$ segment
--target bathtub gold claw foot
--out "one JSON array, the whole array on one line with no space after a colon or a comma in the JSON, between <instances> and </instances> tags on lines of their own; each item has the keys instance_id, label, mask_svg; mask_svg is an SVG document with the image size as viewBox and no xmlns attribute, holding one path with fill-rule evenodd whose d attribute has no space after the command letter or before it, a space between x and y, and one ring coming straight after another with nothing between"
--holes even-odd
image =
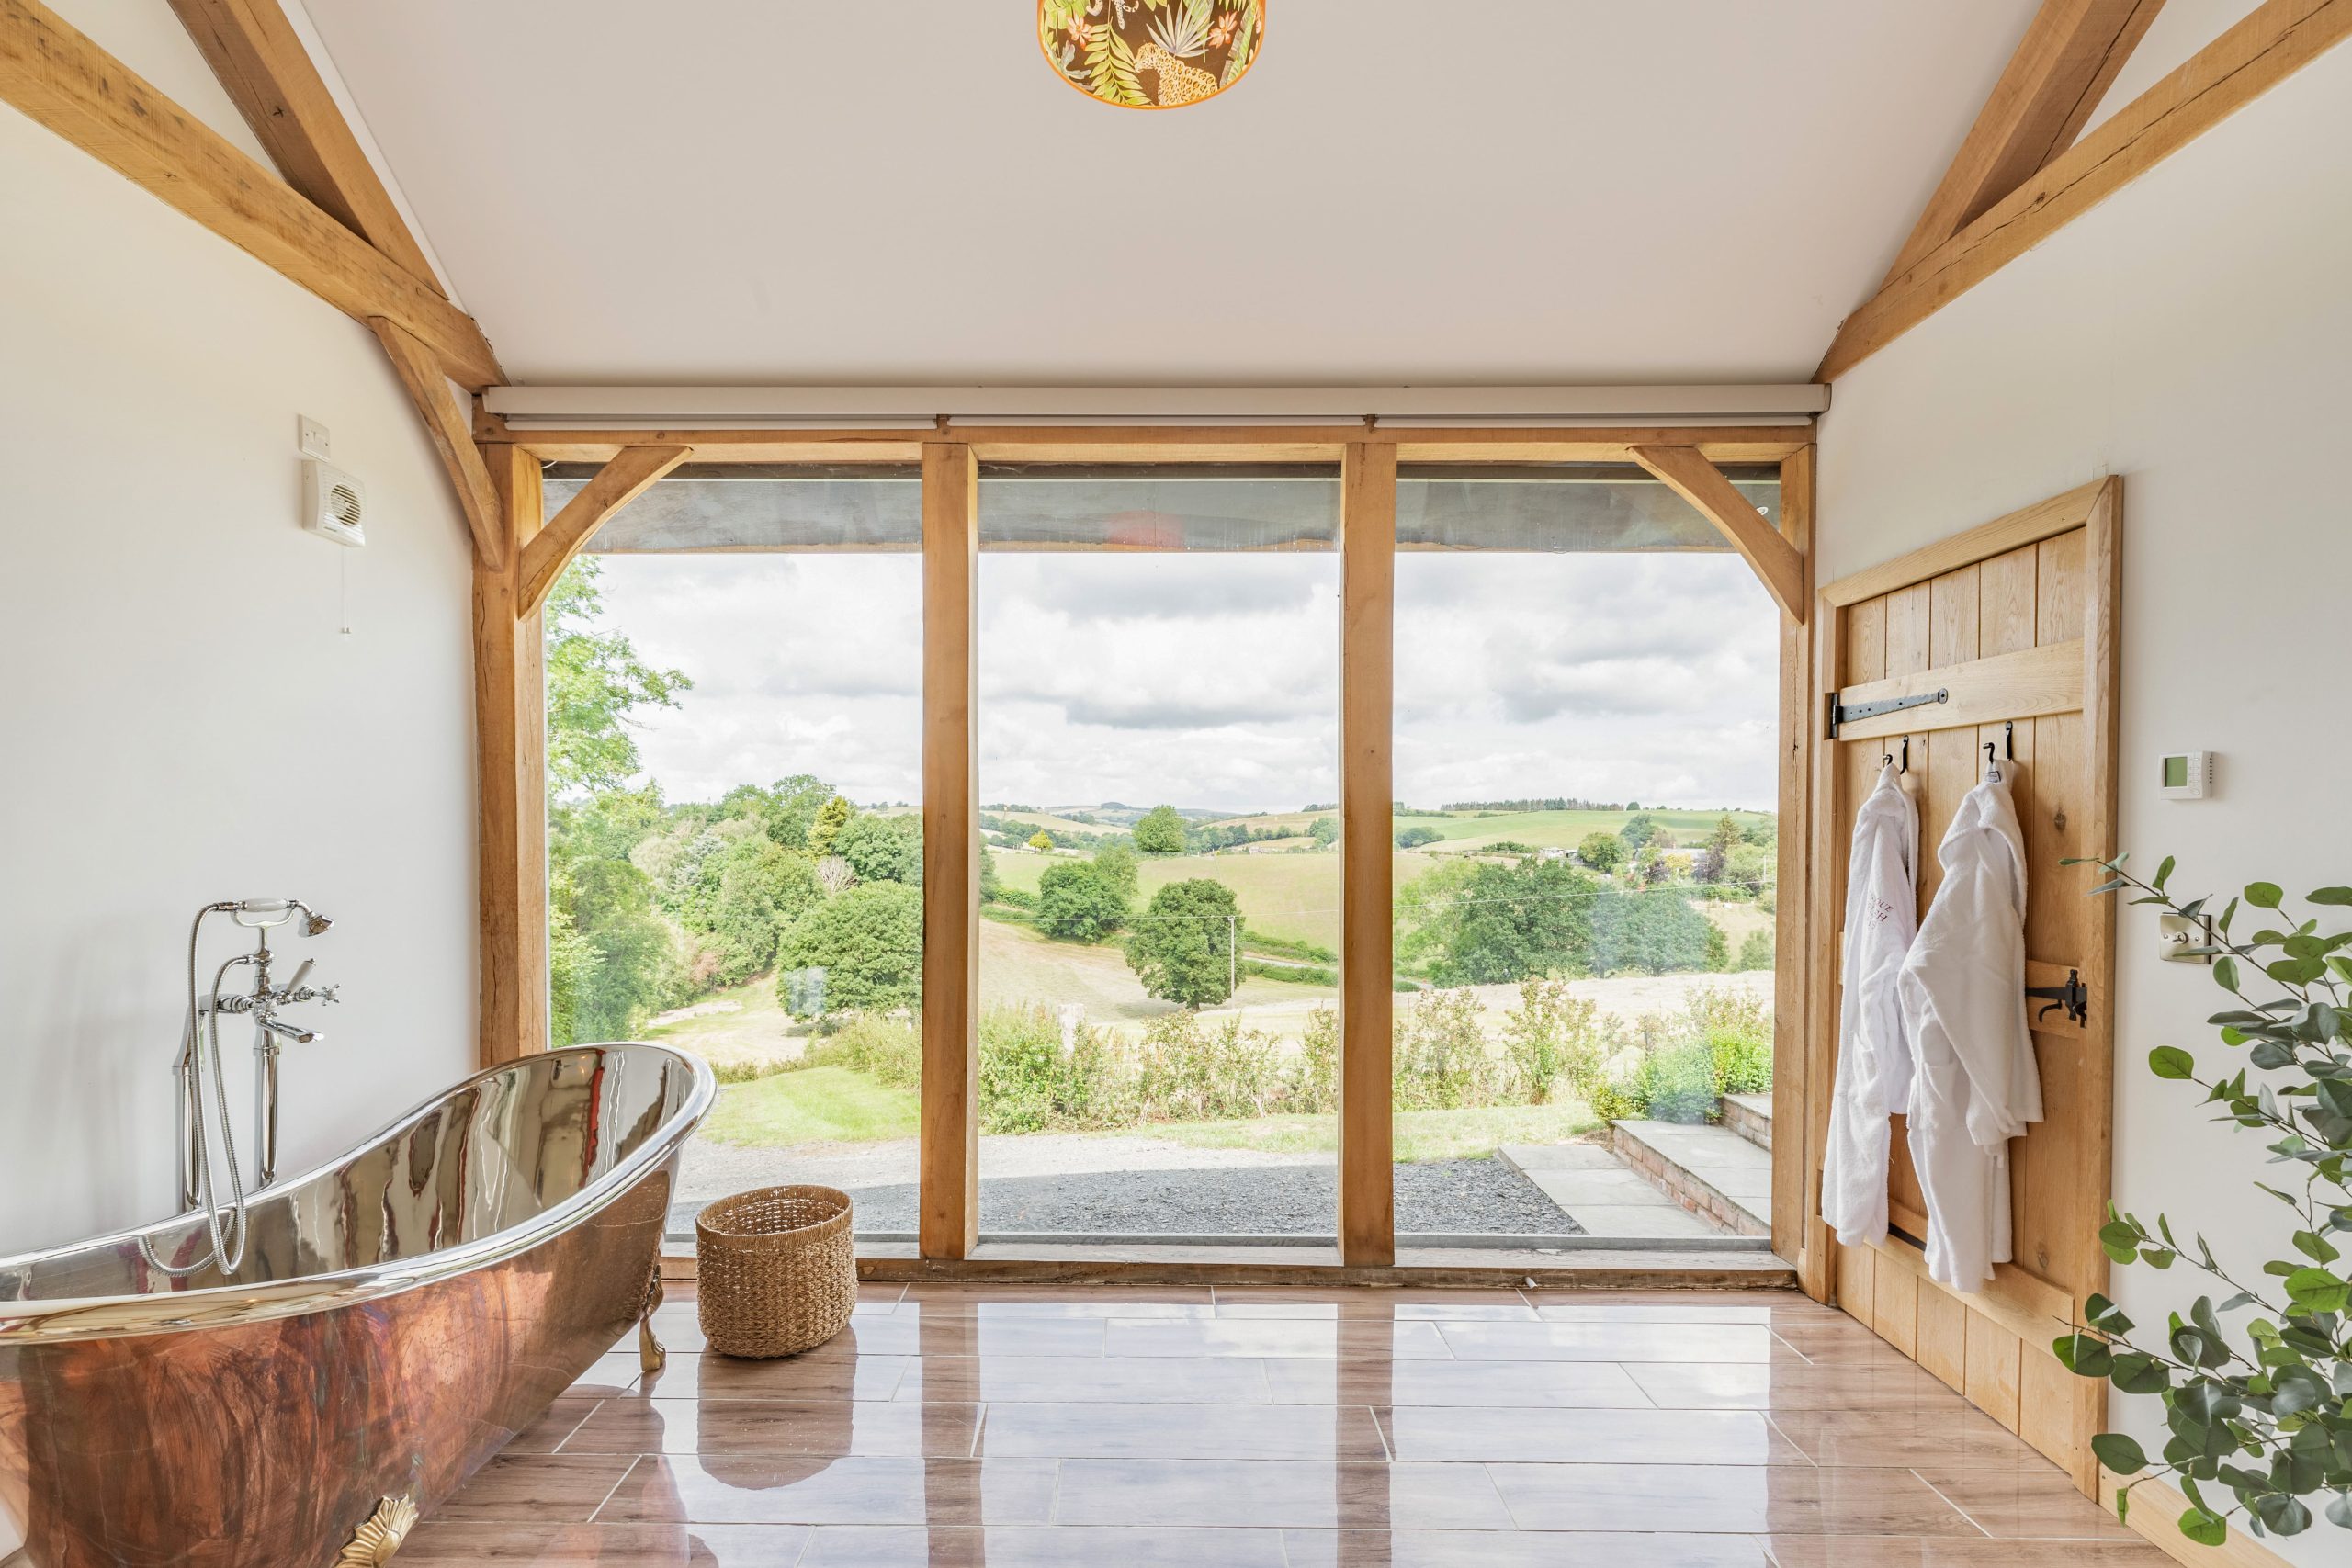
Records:
<instances>
[{"instance_id":1,"label":"bathtub gold claw foot","mask_svg":"<svg viewBox=\"0 0 2352 1568\"><path fill-rule=\"evenodd\" d=\"M356 1529L354 1538L336 1557L334 1568L381 1568L391 1562L420 1516L413 1496L382 1497L372 1515Z\"/></svg>"},{"instance_id":2,"label":"bathtub gold claw foot","mask_svg":"<svg viewBox=\"0 0 2352 1568\"><path fill-rule=\"evenodd\" d=\"M639 1356L641 1371L648 1373L659 1372L666 1366L667 1352L655 1335L652 1323L653 1314L664 1300L658 1258L655 1261L639 1319Z\"/></svg>"}]
</instances>

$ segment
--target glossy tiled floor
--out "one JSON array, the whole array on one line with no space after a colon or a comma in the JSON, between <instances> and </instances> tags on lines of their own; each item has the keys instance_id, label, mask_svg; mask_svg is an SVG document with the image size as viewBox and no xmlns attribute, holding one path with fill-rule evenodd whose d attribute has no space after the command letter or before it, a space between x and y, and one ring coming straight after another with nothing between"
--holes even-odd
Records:
<instances>
[{"instance_id":1,"label":"glossy tiled floor","mask_svg":"<svg viewBox=\"0 0 2352 1568\"><path fill-rule=\"evenodd\" d=\"M842 1568L848 1565L1156 1568L1512 1568L1538 1564L1771 1568L2155 1568L2167 1561L2076 1494L2054 1467L1845 1316L1787 1294L916 1286L867 1288L850 1329L799 1359L754 1363L703 1354L690 1301L661 1313L670 1367L646 1378L625 1344L412 1537L401 1563Z\"/></svg>"}]
</instances>

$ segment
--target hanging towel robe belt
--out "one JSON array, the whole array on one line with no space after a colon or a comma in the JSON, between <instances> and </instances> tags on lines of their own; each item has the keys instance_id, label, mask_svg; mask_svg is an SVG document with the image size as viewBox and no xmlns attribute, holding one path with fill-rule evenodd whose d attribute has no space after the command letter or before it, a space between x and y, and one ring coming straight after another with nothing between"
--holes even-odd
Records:
<instances>
[{"instance_id":1,"label":"hanging towel robe belt","mask_svg":"<svg viewBox=\"0 0 2352 1568\"><path fill-rule=\"evenodd\" d=\"M1938 851L1944 876L1900 971L1898 991L1916 1061L1908 1139L1928 1211L1926 1258L1932 1280L1962 1291L1976 1292L1992 1277L1992 1265L2012 1257L2007 1142L2043 1116L2038 1069L2026 1013L2024 934L2027 881L2022 836L2007 785L1995 767L1963 799Z\"/></svg>"}]
</instances>

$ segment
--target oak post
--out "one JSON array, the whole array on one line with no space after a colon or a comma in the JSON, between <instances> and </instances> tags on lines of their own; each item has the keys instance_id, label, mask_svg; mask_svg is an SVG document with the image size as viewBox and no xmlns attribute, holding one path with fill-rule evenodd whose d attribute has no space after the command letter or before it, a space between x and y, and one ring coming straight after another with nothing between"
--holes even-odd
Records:
<instances>
[{"instance_id":1,"label":"oak post","mask_svg":"<svg viewBox=\"0 0 2352 1568\"><path fill-rule=\"evenodd\" d=\"M1807 1133L1807 1097L1813 1090L1808 981L1811 954L1805 832L1812 764L1811 730L1817 705L1812 681L1813 638L1805 624L1783 613L1780 618L1780 686L1778 807L1779 834L1775 933L1773 1122L1780 1133L1772 1148L1771 1226L1774 1252L1793 1265L1824 1267L1827 1254L1812 1183L1818 1158ZM1810 540L1813 518L1815 449L1808 446L1781 462L1780 480L1781 533L1806 565L1805 592L1810 595Z\"/></svg>"},{"instance_id":2,"label":"oak post","mask_svg":"<svg viewBox=\"0 0 2352 1568\"><path fill-rule=\"evenodd\" d=\"M1349 443L1342 468L1340 773L1341 875L1340 1029L1338 1101L1338 1238L1343 1266L1385 1266L1395 1262L1393 1098L1393 665L1397 452L1394 443Z\"/></svg>"},{"instance_id":3,"label":"oak post","mask_svg":"<svg viewBox=\"0 0 2352 1568\"><path fill-rule=\"evenodd\" d=\"M924 443L922 463L923 687L922 802L924 879L919 1222L919 1251L927 1258L959 1259L969 1256L978 1242L977 1051L978 849L977 814L975 664L978 527L977 461L967 443Z\"/></svg>"},{"instance_id":4,"label":"oak post","mask_svg":"<svg viewBox=\"0 0 2352 1568\"><path fill-rule=\"evenodd\" d=\"M485 1067L548 1047L549 1037L545 689L542 619L536 608L520 614L518 559L543 510L538 461L516 446L483 447L503 536L500 561L486 565L477 557L472 584L479 819L480 984L479 1056Z\"/></svg>"}]
</instances>

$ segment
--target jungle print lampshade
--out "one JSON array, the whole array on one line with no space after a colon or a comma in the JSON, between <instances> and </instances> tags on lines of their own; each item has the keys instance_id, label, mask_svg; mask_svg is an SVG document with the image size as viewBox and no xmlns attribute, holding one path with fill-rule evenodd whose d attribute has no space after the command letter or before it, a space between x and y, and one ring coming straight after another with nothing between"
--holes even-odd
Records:
<instances>
[{"instance_id":1,"label":"jungle print lampshade","mask_svg":"<svg viewBox=\"0 0 2352 1568\"><path fill-rule=\"evenodd\" d=\"M1255 62L1262 44L1266 0L1039 0L1039 41L1046 59L1070 85L1103 102L1130 108L1173 108L1204 101L1236 84Z\"/></svg>"}]
</instances>

